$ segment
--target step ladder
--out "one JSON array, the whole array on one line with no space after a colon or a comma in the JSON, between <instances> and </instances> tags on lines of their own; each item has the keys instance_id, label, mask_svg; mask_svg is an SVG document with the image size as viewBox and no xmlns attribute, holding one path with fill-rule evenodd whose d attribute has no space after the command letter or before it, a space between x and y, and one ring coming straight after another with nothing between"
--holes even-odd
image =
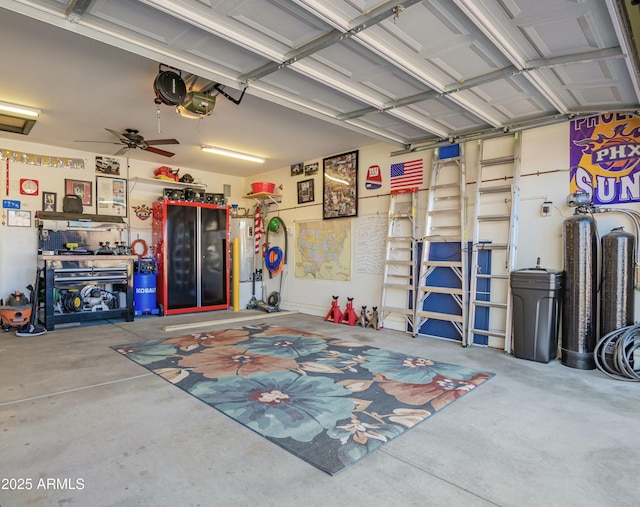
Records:
<instances>
[{"instance_id":1,"label":"step ladder","mask_svg":"<svg viewBox=\"0 0 640 507\"><path fill-rule=\"evenodd\" d=\"M477 344L503 349L507 353L511 353L512 302L509 276L516 263L517 245L521 136L517 134L479 141L476 181L475 210L473 221L473 228L468 331L465 346Z\"/></svg>"},{"instance_id":2,"label":"step ladder","mask_svg":"<svg viewBox=\"0 0 640 507\"><path fill-rule=\"evenodd\" d=\"M410 188L391 191L388 218L388 226L381 298L381 302L379 310L379 327L384 327L384 319L393 313L401 315L405 318L408 332L413 329L415 286L415 269L417 221L417 202L418 188Z\"/></svg>"},{"instance_id":3,"label":"step ladder","mask_svg":"<svg viewBox=\"0 0 640 507\"><path fill-rule=\"evenodd\" d=\"M430 319L448 322L455 330L459 336L437 336L464 340L466 329L468 283L468 256L466 244L466 171L464 156L464 145L458 145L442 150L438 148L434 151L425 217L426 221L420 259L418 285L416 293L414 337L418 335L423 324ZM430 309L424 309L426 303L431 296L432 305ZM443 302L450 303L454 304L439 304Z\"/></svg>"}]
</instances>

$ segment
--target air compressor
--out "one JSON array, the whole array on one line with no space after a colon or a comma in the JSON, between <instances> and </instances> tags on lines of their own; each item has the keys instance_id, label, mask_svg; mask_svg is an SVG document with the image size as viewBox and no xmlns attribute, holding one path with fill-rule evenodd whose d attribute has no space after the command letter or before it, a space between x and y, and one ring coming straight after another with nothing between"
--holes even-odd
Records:
<instances>
[{"instance_id":1,"label":"air compressor","mask_svg":"<svg viewBox=\"0 0 640 507\"><path fill-rule=\"evenodd\" d=\"M157 264L155 259L151 257L139 258L134 264L134 273L133 277L134 293L134 315L138 316L146 314L162 315L162 310L158 307L156 291L157 285Z\"/></svg>"}]
</instances>

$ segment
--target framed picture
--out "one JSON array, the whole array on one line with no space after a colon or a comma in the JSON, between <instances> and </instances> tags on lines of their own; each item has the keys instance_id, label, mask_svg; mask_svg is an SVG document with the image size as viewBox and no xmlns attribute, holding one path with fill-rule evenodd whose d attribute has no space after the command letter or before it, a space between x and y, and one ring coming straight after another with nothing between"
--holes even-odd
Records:
<instances>
[{"instance_id":1,"label":"framed picture","mask_svg":"<svg viewBox=\"0 0 640 507\"><path fill-rule=\"evenodd\" d=\"M96 173L106 174L116 176L120 176L120 164L118 159L108 157L96 156L95 159L95 169Z\"/></svg>"},{"instance_id":2,"label":"framed picture","mask_svg":"<svg viewBox=\"0 0 640 507\"><path fill-rule=\"evenodd\" d=\"M42 211L49 212L55 212L57 207L57 193L51 192L43 192L42 197Z\"/></svg>"},{"instance_id":3,"label":"framed picture","mask_svg":"<svg viewBox=\"0 0 640 507\"><path fill-rule=\"evenodd\" d=\"M121 216L127 216L127 179L96 176L96 199L97 205L96 214L100 215Z\"/></svg>"},{"instance_id":4,"label":"framed picture","mask_svg":"<svg viewBox=\"0 0 640 507\"><path fill-rule=\"evenodd\" d=\"M314 175L318 173L319 164L316 162L304 166L304 175L307 176Z\"/></svg>"},{"instance_id":5,"label":"framed picture","mask_svg":"<svg viewBox=\"0 0 640 507\"><path fill-rule=\"evenodd\" d=\"M89 206L93 205L92 182L88 181L77 180L71 179L65 179L65 195L78 195L82 200L83 206Z\"/></svg>"},{"instance_id":6,"label":"framed picture","mask_svg":"<svg viewBox=\"0 0 640 507\"><path fill-rule=\"evenodd\" d=\"M301 161L300 163L292 164L291 167L291 176L295 176L302 175L304 172L304 165Z\"/></svg>"},{"instance_id":7,"label":"framed picture","mask_svg":"<svg viewBox=\"0 0 640 507\"><path fill-rule=\"evenodd\" d=\"M17 227L31 227L31 211L10 209L7 212L7 225Z\"/></svg>"},{"instance_id":8,"label":"framed picture","mask_svg":"<svg viewBox=\"0 0 640 507\"><path fill-rule=\"evenodd\" d=\"M353 217L357 216L357 210L358 198L357 194L358 150L322 159L323 160L323 219L327 219L345 217Z\"/></svg>"},{"instance_id":9,"label":"framed picture","mask_svg":"<svg viewBox=\"0 0 640 507\"><path fill-rule=\"evenodd\" d=\"M309 203L314 201L314 179L307 179L309 180L304 180L297 183L298 204Z\"/></svg>"}]
</instances>

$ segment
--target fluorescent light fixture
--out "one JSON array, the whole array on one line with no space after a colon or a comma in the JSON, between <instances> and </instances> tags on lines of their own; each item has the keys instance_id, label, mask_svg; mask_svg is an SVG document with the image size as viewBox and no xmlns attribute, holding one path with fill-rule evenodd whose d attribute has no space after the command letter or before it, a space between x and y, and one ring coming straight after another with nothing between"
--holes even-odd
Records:
<instances>
[{"instance_id":1,"label":"fluorescent light fixture","mask_svg":"<svg viewBox=\"0 0 640 507\"><path fill-rule=\"evenodd\" d=\"M34 117L38 117L41 111L23 106L2 102L0 102L0 111L12 114L17 114L23 116Z\"/></svg>"},{"instance_id":2,"label":"fluorescent light fixture","mask_svg":"<svg viewBox=\"0 0 640 507\"><path fill-rule=\"evenodd\" d=\"M212 146L206 145L201 146L202 151L244 160L259 163L264 163L265 159L260 157L233 151Z\"/></svg>"},{"instance_id":3,"label":"fluorescent light fixture","mask_svg":"<svg viewBox=\"0 0 640 507\"><path fill-rule=\"evenodd\" d=\"M19 134L28 135L35 124L37 118L40 114L40 110L38 110L14 104L4 102L0 102L0 131L4 131Z\"/></svg>"}]
</instances>

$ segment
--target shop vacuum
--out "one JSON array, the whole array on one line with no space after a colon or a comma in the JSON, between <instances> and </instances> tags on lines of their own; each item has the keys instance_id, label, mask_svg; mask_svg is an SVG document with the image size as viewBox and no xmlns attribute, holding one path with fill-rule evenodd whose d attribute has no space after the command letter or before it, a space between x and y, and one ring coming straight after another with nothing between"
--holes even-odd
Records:
<instances>
[{"instance_id":1,"label":"shop vacuum","mask_svg":"<svg viewBox=\"0 0 640 507\"><path fill-rule=\"evenodd\" d=\"M27 299L24 294L17 291L7 298L6 304L0 305L0 318L2 322L2 326L7 333L11 328L16 329L15 335L23 337L30 336L38 336L46 333L46 329L38 323L38 300L41 274L42 269L38 268L36 274L35 286L30 284L27 288L30 292L30 299Z\"/></svg>"}]
</instances>

